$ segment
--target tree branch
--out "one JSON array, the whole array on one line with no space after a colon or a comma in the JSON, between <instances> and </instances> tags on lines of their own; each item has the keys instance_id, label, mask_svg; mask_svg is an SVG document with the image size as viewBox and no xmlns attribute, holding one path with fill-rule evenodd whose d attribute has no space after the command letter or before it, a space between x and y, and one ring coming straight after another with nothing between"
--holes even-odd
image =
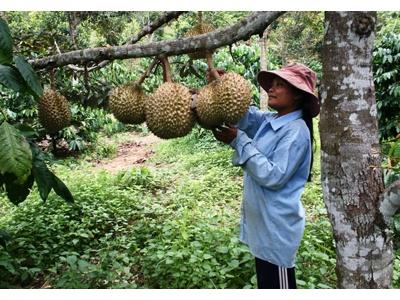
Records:
<instances>
[{"instance_id":1,"label":"tree branch","mask_svg":"<svg viewBox=\"0 0 400 300\"><path fill-rule=\"evenodd\" d=\"M178 18L178 17L184 13L186 13L186 11L170 11L172 12L167 12L161 16L153 22L144 27L141 32L140 32L135 36L128 41L125 45L130 44L134 44L136 43L143 37L154 32L155 30L174 19Z\"/></svg>"},{"instance_id":2,"label":"tree branch","mask_svg":"<svg viewBox=\"0 0 400 300\"><path fill-rule=\"evenodd\" d=\"M246 40L255 34L261 34L267 26L285 12L254 12L246 18L232 26L209 33L187 38L151 43L143 45L129 45L109 47L102 47L73 51L59 55L55 55L44 58L29 61L36 70L41 69L49 69L72 64L81 64L89 62L96 62L106 60L122 59L157 56L161 54L169 56L174 55L179 55L202 50L210 50L231 44L240 40Z\"/></svg>"},{"instance_id":3,"label":"tree branch","mask_svg":"<svg viewBox=\"0 0 400 300\"><path fill-rule=\"evenodd\" d=\"M390 220L399 210L400 206L400 180L398 180L393 183L386 189L382 195L383 200L380 206L380 210L384 217L385 217L386 221Z\"/></svg>"},{"instance_id":4,"label":"tree branch","mask_svg":"<svg viewBox=\"0 0 400 300\"><path fill-rule=\"evenodd\" d=\"M156 65L158 65L160 62L158 57L157 57L153 59L152 63L151 63L146 71L141 77L138 81L138 85L141 85L144 81L151 73Z\"/></svg>"},{"instance_id":5,"label":"tree branch","mask_svg":"<svg viewBox=\"0 0 400 300\"><path fill-rule=\"evenodd\" d=\"M125 43L125 45L137 43L140 39L147 35L152 33L159 28L165 24L178 17L184 13L187 13L184 11L170 11L172 12L167 12L155 20L154 22L150 23L145 27L135 36ZM102 68L109 64L112 60L104 60L94 66L87 68L81 68L71 64L68 64L68 68L74 71L80 72L84 72L86 70L89 72ZM76 33L73 37L74 44L76 47ZM60 55L62 54L57 45L57 49ZM71 20L70 23L70 32L72 32L71 29ZM76 27L74 31L76 32ZM70 19L70 14L69 17Z\"/></svg>"}]
</instances>

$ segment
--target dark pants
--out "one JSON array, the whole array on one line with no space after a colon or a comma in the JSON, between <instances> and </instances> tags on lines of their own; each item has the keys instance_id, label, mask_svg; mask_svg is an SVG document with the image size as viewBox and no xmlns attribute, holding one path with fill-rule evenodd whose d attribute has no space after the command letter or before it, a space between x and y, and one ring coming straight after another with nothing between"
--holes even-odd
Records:
<instances>
[{"instance_id":1,"label":"dark pants","mask_svg":"<svg viewBox=\"0 0 400 300\"><path fill-rule=\"evenodd\" d=\"M289 268L281 267L255 257L256 264L257 282L259 289L296 289L295 268Z\"/></svg>"}]
</instances>

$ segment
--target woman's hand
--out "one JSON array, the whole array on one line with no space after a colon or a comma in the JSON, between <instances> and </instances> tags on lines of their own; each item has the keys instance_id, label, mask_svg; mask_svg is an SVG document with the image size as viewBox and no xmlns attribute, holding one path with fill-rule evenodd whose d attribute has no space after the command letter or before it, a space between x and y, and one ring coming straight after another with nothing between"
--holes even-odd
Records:
<instances>
[{"instance_id":1,"label":"woman's hand","mask_svg":"<svg viewBox=\"0 0 400 300\"><path fill-rule=\"evenodd\" d=\"M212 130L213 133L216 139L226 144L229 144L236 138L237 134L237 128L236 128L231 125L227 125L225 126L220 126L213 129Z\"/></svg>"}]
</instances>

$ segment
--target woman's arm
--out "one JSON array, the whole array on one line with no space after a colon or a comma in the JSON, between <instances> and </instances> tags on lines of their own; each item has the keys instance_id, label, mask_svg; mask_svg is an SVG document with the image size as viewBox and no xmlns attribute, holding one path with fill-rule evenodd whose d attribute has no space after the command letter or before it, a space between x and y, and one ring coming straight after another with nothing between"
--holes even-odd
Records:
<instances>
[{"instance_id":1,"label":"woman's arm","mask_svg":"<svg viewBox=\"0 0 400 300\"><path fill-rule=\"evenodd\" d=\"M250 138L254 137L258 129L262 123L265 119L265 113L261 111L255 106L250 106L247 112L246 113L239 121L235 126L239 129L245 132Z\"/></svg>"},{"instance_id":2,"label":"woman's arm","mask_svg":"<svg viewBox=\"0 0 400 300\"><path fill-rule=\"evenodd\" d=\"M310 148L308 140L300 137L298 132L293 134L288 135L280 140L273 152L270 159L262 153L252 144L252 140L247 136L245 132L238 130L237 138L230 144L236 149L233 161L234 165L242 166L247 173L261 186L272 189L279 189L284 186L297 170L301 163L307 158L306 155L310 155Z\"/></svg>"}]
</instances>

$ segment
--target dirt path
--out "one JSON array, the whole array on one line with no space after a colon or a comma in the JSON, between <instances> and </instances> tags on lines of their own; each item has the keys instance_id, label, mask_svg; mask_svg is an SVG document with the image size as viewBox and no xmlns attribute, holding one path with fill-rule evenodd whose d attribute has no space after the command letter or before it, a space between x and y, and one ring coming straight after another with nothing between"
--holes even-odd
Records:
<instances>
[{"instance_id":1,"label":"dirt path","mask_svg":"<svg viewBox=\"0 0 400 300\"><path fill-rule=\"evenodd\" d=\"M130 133L128 141L127 141L118 146L117 154L115 158L107 160L101 160L95 163L94 168L98 170L106 170L113 173L121 170L125 170L135 165L141 165L145 163L149 157L151 157L154 153L152 146L162 140L154 135L150 134L142 137L139 133Z\"/></svg>"}]
</instances>

